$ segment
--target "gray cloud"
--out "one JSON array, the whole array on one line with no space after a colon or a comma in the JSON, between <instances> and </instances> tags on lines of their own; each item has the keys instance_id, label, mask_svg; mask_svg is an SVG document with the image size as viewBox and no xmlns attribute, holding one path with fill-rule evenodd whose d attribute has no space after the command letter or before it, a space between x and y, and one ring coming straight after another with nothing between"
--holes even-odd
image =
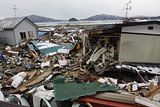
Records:
<instances>
[{"instance_id":1,"label":"gray cloud","mask_svg":"<svg viewBox=\"0 0 160 107\"><path fill-rule=\"evenodd\" d=\"M57 19L68 19L72 17L75 17L79 19L87 18L87 17L98 14L109 14L114 15L125 16L125 11L122 9L124 9L126 5L125 4L130 0L1 0L0 7L0 18L11 17L15 16L12 8L15 3L17 8L17 16L25 16L33 14L43 16L49 17ZM160 5L159 7L160 1L158 0L132 0L131 7L132 5L132 9L129 13L129 16L140 16L138 15L145 16L159 16L160 14Z\"/></svg>"}]
</instances>

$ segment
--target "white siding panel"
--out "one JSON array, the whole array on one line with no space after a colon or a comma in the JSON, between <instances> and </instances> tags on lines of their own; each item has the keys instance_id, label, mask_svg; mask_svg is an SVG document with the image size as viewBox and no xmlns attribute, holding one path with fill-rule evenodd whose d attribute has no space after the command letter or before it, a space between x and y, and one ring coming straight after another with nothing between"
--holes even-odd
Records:
<instances>
[{"instance_id":1,"label":"white siding panel","mask_svg":"<svg viewBox=\"0 0 160 107\"><path fill-rule=\"evenodd\" d=\"M160 34L160 25L152 24L148 25L145 25L133 26L122 27L122 32L127 32L134 33L138 33L151 34ZM148 30L148 26L153 26L153 30Z\"/></svg>"},{"instance_id":2,"label":"white siding panel","mask_svg":"<svg viewBox=\"0 0 160 107\"><path fill-rule=\"evenodd\" d=\"M153 63L160 63L160 36L147 35L133 34L126 34L122 33L121 36L120 50L119 55L119 61L122 62L136 62Z\"/></svg>"},{"instance_id":3,"label":"white siding panel","mask_svg":"<svg viewBox=\"0 0 160 107\"><path fill-rule=\"evenodd\" d=\"M7 39L6 43L7 41L9 45L14 45L15 43L15 38L13 30L5 30L0 32L0 37L3 38L7 38Z\"/></svg>"}]
</instances>

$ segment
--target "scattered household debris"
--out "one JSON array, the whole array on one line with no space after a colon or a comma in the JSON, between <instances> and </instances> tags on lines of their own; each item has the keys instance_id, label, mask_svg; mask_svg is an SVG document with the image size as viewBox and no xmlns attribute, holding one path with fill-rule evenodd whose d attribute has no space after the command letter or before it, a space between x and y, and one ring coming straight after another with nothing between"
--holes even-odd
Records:
<instances>
[{"instance_id":1,"label":"scattered household debris","mask_svg":"<svg viewBox=\"0 0 160 107\"><path fill-rule=\"evenodd\" d=\"M15 46L5 46L1 48L0 55L0 83L2 92L0 96L3 101L9 101L6 99L13 95L21 99L26 98L31 107L39 107L42 103L55 107L66 102L67 100L67 104L73 103L74 106L78 103L92 107L92 105L97 104L101 105L105 104L109 104L109 106L115 106L113 104L124 106L152 106L156 107L160 106L160 65L158 64L127 63L118 61L118 55L120 47L120 39L119 28L117 31L111 32L106 36L98 36L104 32L98 29L99 30L85 30L69 28L62 26L53 29L49 27L50 33L41 33L39 37L35 39L31 39L20 43ZM109 103L100 103L102 100ZM20 104L27 106L22 103L17 103ZM45 30L42 28L38 30ZM45 36L40 36L43 34ZM111 104L110 102L115 102Z\"/></svg>"}]
</instances>

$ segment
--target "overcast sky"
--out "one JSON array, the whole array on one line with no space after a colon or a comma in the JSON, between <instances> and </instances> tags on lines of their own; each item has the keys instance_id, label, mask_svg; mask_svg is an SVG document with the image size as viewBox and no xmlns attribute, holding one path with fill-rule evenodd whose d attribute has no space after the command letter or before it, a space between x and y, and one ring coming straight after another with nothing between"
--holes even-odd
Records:
<instances>
[{"instance_id":1,"label":"overcast sky","mask_svg":"<svg viewBox=\"0 0 160 107\"><path fill-rule=\"evenodd\" d=\"M17 10L17 16L25 16L34 14L35 15L43 16L52 18L57 19L68 19L72 17L74 17L78 19L83 19L94 15L101 14L117 15L121 16L125 16L125 11L123 10L126 6L126 4L129 0L0 0L0 18L12 17L14 16L13 5L16 4ZM133 8L129 11L129 15L127 16L160 16L160 0L131 0L133 2L129 5Z\"/></svg>"}]
</instances>

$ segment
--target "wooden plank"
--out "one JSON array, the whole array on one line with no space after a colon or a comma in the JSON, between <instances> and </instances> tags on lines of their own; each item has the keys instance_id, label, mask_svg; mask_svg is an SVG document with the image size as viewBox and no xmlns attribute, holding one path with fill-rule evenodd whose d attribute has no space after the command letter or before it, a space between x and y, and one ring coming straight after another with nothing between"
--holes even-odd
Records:
<instances>
[{"instance_id":1,"label":"wooden plank","mask_svg":"<svg viewBox=\"0 0 160 107\"><path fill-rule=\"evenodd\" d=\"M98 52L94 51L90 58L86 63L88 64L92 61L95 62L101 55L102 54L107 51L106 50L103 46L102 48L97 51ZM97 49L98 48L94 49L97 50Z\"/></svg>"},{"instance_id":2,"label":"wooden plank","mask_svg":"<svg viewBox=\"0 0 160 107\"><path fill-rule=\"evenodd\" d=\"M103 32L103 30L98 30L90 33L91 35L98 34L102 34Z\"/></svg>"},{"instance_id":3,"label":"wooden plank","mask_svg":"<svg viewBox=\"0 0 160 107\"><path fill-rule=\"evenodd\" d=\"M107 107L109 106L114 107L143 107L141 106L130 104L118 102L107 100L101 99L90 97L82 97L78 99L78 101L87 102L93 103L91 104L94 106L93 104L97 104L106 106Z\"/></svg>"},{"instance_id":4,"label":"wooden plank","mask_svg":"<svg viewBox=\"0 0 160 107\"><path fill-rule=\"evenodd\" d=\"M151 82L149 86L149 90L151 93L154 89L154 87L155 87L153 82Z\"/></svg>"},{"instance_id":5,"label":"wooden plank","mask_svg":"<svg viewBox=\"0 0 160 107\"><path fill-rule=\"evenodd\" d=\"M83 73L87 73L85 74L90 76L88 77L95 78L97 82L100 77L97 76L93 74L88 71L81 68L80 67L80 71L85 72ZM81 77L85 79L87 78L85 77ZM79 76L80 76L80 75L79 74Z\"/></svg>"},{"instance_id":6,"label":"wooden plank","mask_svg":"<svg viewBox=\"0 0 160 107\"><path fill-rule=\"evenodd\" d=\"M32 71L29 77L29 80L33 78L33 77L39 72L35 70L33 73Z\"/></svg>"},{"instance_id":7,"label":"wooden plank","mask_svg":"<svg viewBox=\"0 0 160 107\"><path fill-rule=\"evenodd\" d=\"M48 58L49 55L47 55L43 61L44 62L46 62Z\"/></svg>"},{"instance_id":8,"label":"wooden plank","mask_svg":"<svg viewBox=\"0 0 160 107\"><path fill-rule=\"evenodd\" d=\"M45 72L39 76L36 76L27 81L27 82L16 89L14 90L9 91L9 94L20 93L26 90L31 86L35 85L35 84L40 82L45 79L45 78L51 74L51 72L47 71Z\"/></svg>"},{"instance_id":9,"label":"wooden plank","mask_svg":"<svg viewBox=\"0 0 160 107\"><path fill-rule=\"evenodd\" d=\"M155 95L160 94L160 90L158 90L154 92L148 97L151 101Z\"/></svg>"},{"instance_id":10,"label":"wooden plank","mask_svg":"<svg viewBox=\"0 0 160 107\"><path fill-rule=\"evenodd\" d=\"M35 53L31 51L33 50L28 49L29 53L35 58L39 57L37 56L35 55L37 54L33 54Z\"/></svg>"},{"instance_id":11,"label":"wooden plank","mask_svg":"<svg viewBox=\"0 0 160 107\"><path fill-rule=\"evenodd\" d=\"M96 35L96 37L102 37L115 38L115 37L119 38L121 36L115 36L103 35Z\"/></svg>"},{"instance_id":12,"label":"wooden plank","mask_svg":"<svg viewBox=\"0 0 160 107\"><path fill-rule=\"evenodd\" d=\"M51 74L51 72L46 71L37 78L33 81L26 85L28 87L40 82L45 79L45 78Z\"/></svg>"},{"instance_id":13,"label":"wooden plank","mask_svg":"<svg viewBox=\"0 0 160 107\"><path fill-rule=\"evenodd\" d=\"M117 55L119 55L120 45L120 40L118 40L117 43L117 52L116 50Z\"/></svg>"},{"instance_id":14,"label":"wooden plank","mask_svg":"<svg viewBox=\"0 0 160 107\"><path fill-rule=\"evenodd\" d=\"M135 95L130 95L122 94L107 92L103 92L105 93L100 93L92 96L92 97L101 99L114 101L119 102L131 104L135 104Z\"/></svg>"},{"instance_id":15,"label":"wooden plank","mask_svg":"<svg viewBox=\"0 0 160 107\"><path fill-rule=\"evenodd\" d=\"M89 106L87 107L94 107L90 104L92 103L87 102L85 103Z\"/></svg>"},{"instance_id":16,"label":"wooden plank","mask_svg":"<svg viewBox=\"0 0 160 107\"><path fill-rule=\"evenodd\" d=\"M150 97L148 97L151 101L155 95L160 93L160 89L159 91L160 87L160 86L155 86L154 88L154 84L151 83L149 89L150 87L150 92L148 96ZM151 88L151 86L152 86L152 87Z\"/></svg>"},{"instance_id":17,"label":"wooden plank","mask_svg":"<svg viewBox=\"0 0 160 107\"><path fill-rule=\"evenodd\" d=\"M20 93L21 91L19 90L23 88L24 90L29 89L24 86L32 81L34 81L34 79L38 78L36 77L35 77L29 80L25 83L14 90L11 90L7 93L11 94Z\"/></svg>"}]
</instances>

